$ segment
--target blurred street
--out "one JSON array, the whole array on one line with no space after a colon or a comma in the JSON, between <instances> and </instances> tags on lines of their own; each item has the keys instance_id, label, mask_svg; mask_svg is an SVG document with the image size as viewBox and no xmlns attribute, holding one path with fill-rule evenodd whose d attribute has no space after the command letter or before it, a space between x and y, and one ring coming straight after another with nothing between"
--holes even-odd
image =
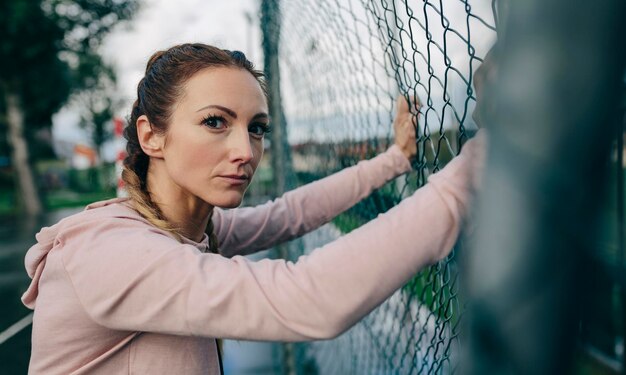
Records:
<instances>
[{"instance_id":1,"label":"blurred street","mask_svg":"<svg viewBox=\"0 0 626 375\"><path fill-rule=\"evenodd\" d=\"M3 332L12 325L31 313L31 311L23 306L20 299L21 295L26 289L30 280L27 275L23 265L25 253L35 241L34 235L39 231L42 226L46 226L56 222L61 218L69 215L79 210L75 208L54 211L44 215L39 219L6 219L1 222L0 231L0 332ZM30 345L31 327L29 325L0 345L0 374L26 374L30 353Z\"/></svg>"}]
</instances>

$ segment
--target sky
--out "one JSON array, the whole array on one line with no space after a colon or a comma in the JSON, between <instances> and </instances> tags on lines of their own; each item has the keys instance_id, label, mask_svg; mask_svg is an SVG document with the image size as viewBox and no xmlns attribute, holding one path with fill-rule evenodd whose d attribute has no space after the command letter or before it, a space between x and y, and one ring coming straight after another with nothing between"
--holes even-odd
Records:
<instances>
[{"instance_id":1,"label":"sky","mask_svg":"<svg viewBox=\"0 0 626 375\"><path fill-rule=\"evenodd\" d=\"M220 1L214 0L143 0L142 7L131 21L117 26L106 38L101 50L105 60L115 66L118 77L118 95L124 104L119 111L118 116L125 118L129 113L136 94L136 87L143 74L148 59L154 52L182 42L202 42L224 48L241 50L259 66L261 55L257 0ZM53 117L53 136L57 143L67 144L78 143L89 143L89 134L78 126L81 117L71 103ZM105 159L112 159L115 154L115 145L112 143L104 147ZM246 20L245 12L252 14L253 23L251 27Z\"/></svg>"}]
</instances>

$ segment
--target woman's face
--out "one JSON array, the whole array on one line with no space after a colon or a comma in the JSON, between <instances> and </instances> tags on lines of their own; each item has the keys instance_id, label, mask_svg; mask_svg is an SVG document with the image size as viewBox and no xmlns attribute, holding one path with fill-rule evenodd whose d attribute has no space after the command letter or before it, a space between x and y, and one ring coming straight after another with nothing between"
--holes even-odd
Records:
<instances>
[{"instance_id":1,"label":"woman's face","mask_svg":"<svg viewBox=\"0 0 626 375\"><path fill-rule=\"evenodd\" d=\"M184 91L174 108L164 140L163 157L165 168L170 179L185 195L190 194L213 206L231 208L239 205L263 154L263 141L269 120L267 103L263 92L257 80L248 71L236 68L220 67L205 69L196 74L185 84Z\"/></svg>"}]
</instances>

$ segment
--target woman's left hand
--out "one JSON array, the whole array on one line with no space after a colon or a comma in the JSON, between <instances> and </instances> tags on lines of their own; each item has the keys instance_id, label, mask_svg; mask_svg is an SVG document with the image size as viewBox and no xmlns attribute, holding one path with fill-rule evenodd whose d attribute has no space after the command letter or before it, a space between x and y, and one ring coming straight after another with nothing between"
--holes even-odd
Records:
<instances>
[{"instance_id":1,"label":"woman's left hand","mask_svg":"<svg viewBox=\"0 0 626 375\"><path fill-rule=\"evenodd\" d=\"M415 156L417 152L416 136L418 121L418 113L420 106L421 106L417 97L410 96L408 101L404 96L400 95L397 99L396 104L397 108L396 112L396 116L393 123L395 136L394 142L408 159L412 160ZM412 105L412 109L409 108L409 101Z\"/></svg>"}]
</instances>

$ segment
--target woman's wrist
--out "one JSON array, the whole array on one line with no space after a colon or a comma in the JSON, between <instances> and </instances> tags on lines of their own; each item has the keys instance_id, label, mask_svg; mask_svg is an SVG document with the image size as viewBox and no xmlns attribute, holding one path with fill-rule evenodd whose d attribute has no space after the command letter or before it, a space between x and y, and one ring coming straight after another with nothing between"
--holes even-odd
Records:
<instances>
[{"instance_id":1,"label":"woman's wrist","mask_svg":"<svg viewBox=\"0 0 626 375\"><path fill-rule=\"evenodd\" d=\"M407 173L412 169L411 162L412 161L405 153L399 145L394 143L387 151L393 155L395 161L395 164L399 166L398 170L400 174Z\"/></svg>"},{"instance_id":2,"label":"woman's wrist","mask_svg":"<svg viewBox=\"0 0 626 375\"><path fill-rule=\"evenodd\" d=\"M414 143L405 145L397 144L398 143L394 144L397 146L399 150L405 157L409 162L413 161L416 155L416 146Z\"/></svg>"}]
</instances>

